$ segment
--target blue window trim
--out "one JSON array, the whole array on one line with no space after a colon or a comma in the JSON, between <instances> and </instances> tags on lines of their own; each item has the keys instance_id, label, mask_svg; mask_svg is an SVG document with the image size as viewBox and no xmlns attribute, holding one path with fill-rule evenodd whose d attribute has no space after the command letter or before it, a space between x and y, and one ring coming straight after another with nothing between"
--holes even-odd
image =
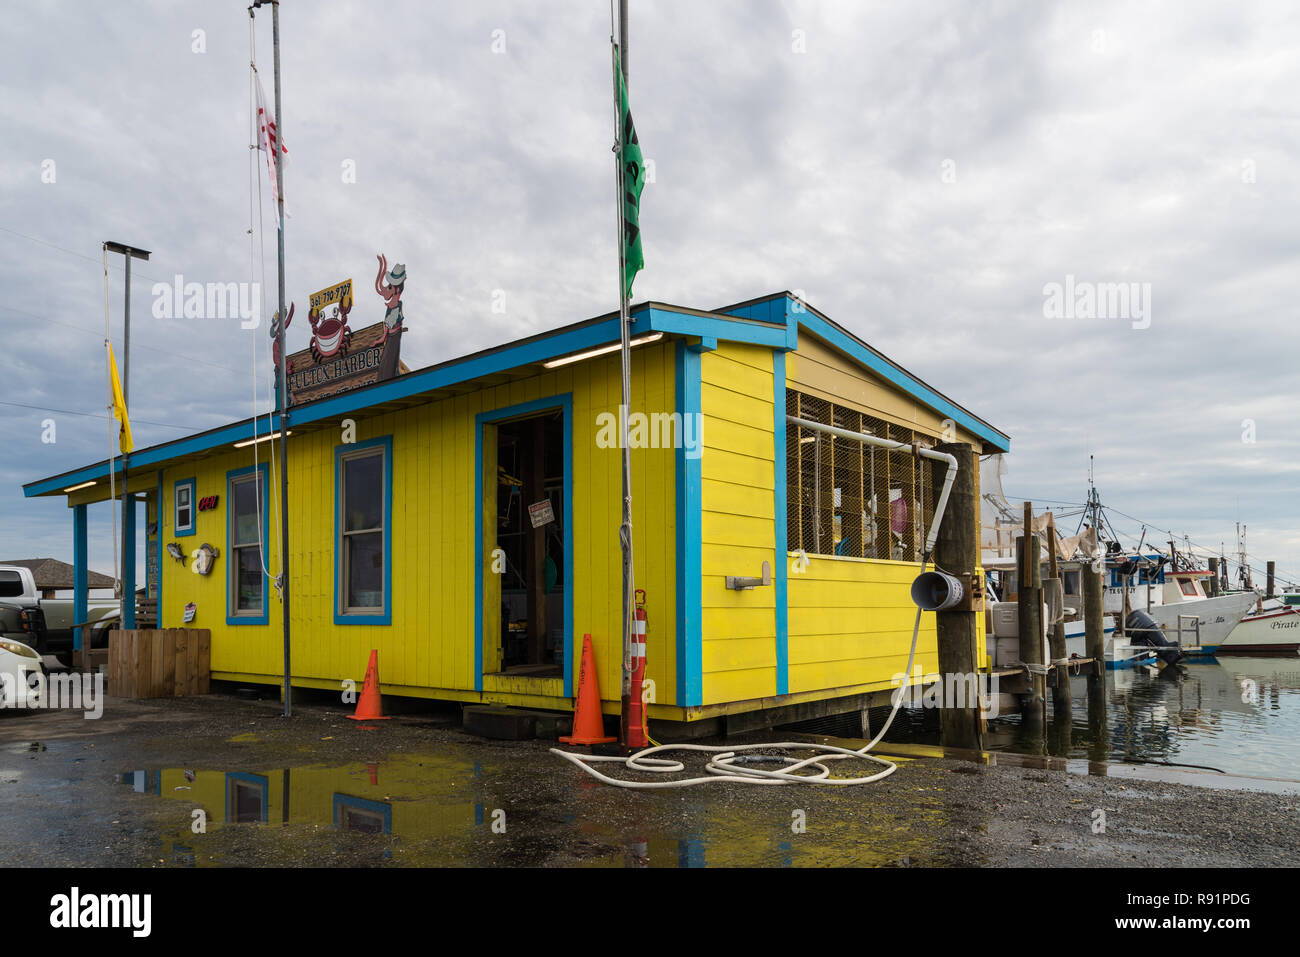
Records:
<instances>
[{"instance_id":1,"label":"blue window trim","mask_svg":"<svg viewBox=\"0 0 1300 957\"><path fill-rule=\"evenodd\" d=\"M340 825L340 812L343 807L348 807L381 815L383 819L383 834L392 834L392 808L389 804L334 792L332 801L333 809L333 823L336 828Z\"/></svg>"},{"instance_id":2,"label":"blue window trim","mask_svg":"<svg viewBox=\"0 0 1300 957\"><path fill-rule=\"evenodd\" d=\"M269 607L270 597L265 574L263 578L263 607L260 615L234 614L232 598L234 587L233 575L235 571L233 551L230 546L234 536L231 527L234 516L234 497L232 493L233 480L257 471L260 475L262 486L262 560L265 564L269 542L269 516L270 512L268 467L266 463L259 463L256 467L252 466L228 471L226 475L226 505L225 520L226 532L225 547L219 560L225 563L226 621L228 625L266 625L269 621Z\"/></svg>"},{"instance_id":3,"label":"blue window trim","mask_svg":"<svg viewBox=\"0 0 1300 957\"><path fill-rule=\"evenodd\" d=\"M227 772L225 776L225 823L231 823L231 799L230 784L234 781L259 786L262 792L261 811L261 822L268 822L268 809L269 779L265 776L239 772Z\"/></svg>"},{"instance_id":4,"label":"blue window trim","mask_svg":"<svg viewBox=\"0 0 1300 957\"><path fill-rule=\"evenodd\" d=\"M393 599L392 588L392 562L393 436L389 434L383 437L335 446L335 455L334 604L334 623L338 625L390 625L392 620ZM382 448L384 464L384 523L383 546L384 574L384 604L381 612L343 612L346 591L342 581L343 527L342 514L344 502L342 481L344 457L370 448Z\"/></svg>"},{"instance_id":5,"label":"blue window trim","mask_svg":"<svg viewBox=\"0 0 1300 957\"><path fill-rule=\"evenodd\" d=\"M676 561L677 592L676 701L679 708L702 704L702 473L701 464L704 448L696 457L689 457L682 442L676 450ZM717 343L702 341L697 347L678 340L675 358L675 403L684 423L688 416L701 415L701 353Z\"/></svg>"},{"instance_id":6,"label":"blue window trim","mask_svg":"<svg viewBox=\"0 0 1300 957\"><path fill-rule=\"evenodd\" d=\"M484 599L483 484L483 445L484 425L549 409L561 408L563 425L564 493L564 559L565 607L563 696L567 698L574 697L573 678L578 663L574 661L574 577L573 514L572 393L568 392L478 413L475 419L475 504L474 517L475 539L475 691L483 691L483 603Z\"/></svg>"},{"instance_id":7,"label":"blue window trim","mask_svg":"<svg viewBox=\"0 0 1300 957\"><path fill-rule=\"evenodd\" d=\"M171 502L171 510L173 514L173 537L193 536L196 532L197 516L196 479L192 477L174 481ZM176 501L177 491L180 487L186 485L190 487L190 524L187 530L182 530L177 524L177 506Z\"/></svg>"}]
</instances>

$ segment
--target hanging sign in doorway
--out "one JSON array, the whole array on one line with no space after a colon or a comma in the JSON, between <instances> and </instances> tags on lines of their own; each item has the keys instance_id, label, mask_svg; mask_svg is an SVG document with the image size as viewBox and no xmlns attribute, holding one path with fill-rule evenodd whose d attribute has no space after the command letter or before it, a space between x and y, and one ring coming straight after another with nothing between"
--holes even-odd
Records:
<instances>
[{"instance_id":1,"label":"hanging sign in doorway","mask_svg":"<svg viewBox=\"0 0 1300 957\"><path fill-rule=\"evenodd\" d=\"M528 507L529 516L533 528L538 528L556 521L550 499L547 498Z\"/></svg>"}]
</instances>

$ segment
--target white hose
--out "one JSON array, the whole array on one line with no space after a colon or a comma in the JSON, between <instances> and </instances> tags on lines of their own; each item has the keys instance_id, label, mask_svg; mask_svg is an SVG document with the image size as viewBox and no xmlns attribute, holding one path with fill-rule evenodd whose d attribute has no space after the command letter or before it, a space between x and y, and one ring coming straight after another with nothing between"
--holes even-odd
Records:
<instances>
[{"instance_id":1,"label":"white hose","mask_svg":"<svg viewBox=\"0 0 1300 957\"><path fill-rule=\"evenodd\" d=\"M890 715L878 734L860 750L852 750L831 745L800 742L785 742L714 746L687 744L671 744L652 746L625 757L581 754L551 748L551 752L571 762L597 779L611 785L632 789L653 789L672 788L727 781L769 785L796 784L859 785L881 780L897 770L897 764L868 753L884 736L902 704L905 687L900 687L895 695ZM713 754L704 768L709 776L666 781L633 781L614 778L597 771L592 765L599 762L615 762L623 764L630 770L649 773L668 774L685 771L684 763L650 756L665 751L693 751ZM827 762L851 758L866 760L883 766L884 770L864 777L848 778L831 778ZM746 765L740 752L760 750L779 750L813 751L812 756L802 759L771 754L769 760L786 765L778 770L766 770ZM922 610L918 606L905 674L912 675ZM798 774L806 767L814 768L816 773ZM921 574L925 571L929 555L921 562Z\"/></svg>"}]
</instances>

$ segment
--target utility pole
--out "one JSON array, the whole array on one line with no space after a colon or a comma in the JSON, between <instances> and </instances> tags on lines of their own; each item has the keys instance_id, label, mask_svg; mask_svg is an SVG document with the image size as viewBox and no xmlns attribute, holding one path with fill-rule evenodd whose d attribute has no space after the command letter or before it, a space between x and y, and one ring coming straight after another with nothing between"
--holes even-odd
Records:
<instances>
[{"instance_id":1,"label":"utility pole","mask_svg":"<svg viewBox=\"0 0 1300 957\"><path fill-rule=\"evenodd\" d=\"M273 59L276 135L273 145L276 169L278 226L277 233L278 316L277 341L279 357L279 392L278 396L279 424L281 535L281 564L279 587L282 606L283 661L283 715L291 717L290 588L289 583L289 528L287 434L289 430L289 409L287 392L286 349L284 341L286 311L284 233L284 205L285 187L283 173L283 137L279 17L279 0L254 0L249 12L267 3L272 5Z\"/></svg>"},{"instance_id":2,"label":"utility pole","mask_svg":"<svg viewBox=\"0 0 1300 957\"><path fill-rule=\"evenodd\" d=\"M122 384L123 398L129 411L131 266L132 259L149 260L151 252L118 242L108 241L103 244L107 251L124 255L125 266L123 363ZM127 539L134 534L135 522L126 520L126 510L135 506L128 490L129 453L123 453L122 486L122 503L123 519L121 544L124 560L134 555L134 549L128 547ZM135 594L127 596L123 587L120 597L120 625L122 629L133 628L135 624ZM161 500L157 505L161 511L162 505Z\"/></svg>"}]
</instances>

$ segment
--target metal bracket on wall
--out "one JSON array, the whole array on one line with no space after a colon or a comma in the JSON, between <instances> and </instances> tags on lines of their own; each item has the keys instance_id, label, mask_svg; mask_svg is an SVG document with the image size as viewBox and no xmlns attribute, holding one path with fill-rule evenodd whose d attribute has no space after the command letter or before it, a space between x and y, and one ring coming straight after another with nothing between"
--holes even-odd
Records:
<instances>
[{"instance_id":1,"label":"metal bracket on wall","mask_svg":"<svg viewBox=\"0 0 1300 957\"><path fill-rule=\"evenodd\" d=\"M751 577L725 576L725 588L735 590L744 590L751 589L757 586L768 586L772 584L771 567L769 562L764 561L762 565L762 574L760 578Z\"/></svg>"}]
</instances>

